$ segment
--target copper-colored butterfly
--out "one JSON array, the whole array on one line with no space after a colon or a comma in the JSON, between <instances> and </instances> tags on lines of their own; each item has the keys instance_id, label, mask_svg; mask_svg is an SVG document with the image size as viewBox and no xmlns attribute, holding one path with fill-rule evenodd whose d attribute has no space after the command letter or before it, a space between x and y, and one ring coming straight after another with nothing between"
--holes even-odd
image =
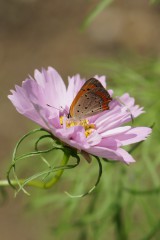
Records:
<instances>
[{"instance_id":1,"label":"copper-colored butterfly","mask_svg":"<svg viewBox=\"0 0 160 240\"><path fill-rule=\"evenodd\" d=\"M92 116L109 109L109 102L113 101L108 92L98 80L94 78L90 78L92 79L87 80L80 90L79 91L71 104L68 116L70 118L76 118L80 119Z\"/></svg>"}]
</instances>

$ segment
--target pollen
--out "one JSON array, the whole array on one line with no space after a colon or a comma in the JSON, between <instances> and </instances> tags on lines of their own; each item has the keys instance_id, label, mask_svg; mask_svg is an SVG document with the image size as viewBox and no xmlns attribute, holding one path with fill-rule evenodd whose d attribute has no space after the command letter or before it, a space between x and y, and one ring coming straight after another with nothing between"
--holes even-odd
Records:
<instances>
[{"instance_id":1,"label":"pollen","mask_svg":"<svg viewBox=\"0 0 160 240\"><path fill-rule=\"evenodd\" d=\"M64 117L62 116L59 118L60 122L61 127L63 125L63 121Z\"/></svg>"},{"instance_id":2,"label":"pollen","mask_svg":"<svg viewBox=\"0 0 160 240\"><path fill-rule=\"evenodd\" d=\"M85 130L85 136L87 137L95 130L92 128L88 128L90 129Z\"/></svg>"},{"instance_id":3,"label":"pollen","mask_svg":"<svg viewBox=\"0 0 160 240\"><path fill-rule=\"evenodd\" d=\"M67 119L66 122L66 127L68 128L76 126L80 126L84 127L85 132L85 136L88 137L96 128L95 124L91 123L89 123L88 119L77 120L71 119ZM61 116L60 119L60 123L62 127L64 123L64 116Z\"/></svg>"}]
</instances>

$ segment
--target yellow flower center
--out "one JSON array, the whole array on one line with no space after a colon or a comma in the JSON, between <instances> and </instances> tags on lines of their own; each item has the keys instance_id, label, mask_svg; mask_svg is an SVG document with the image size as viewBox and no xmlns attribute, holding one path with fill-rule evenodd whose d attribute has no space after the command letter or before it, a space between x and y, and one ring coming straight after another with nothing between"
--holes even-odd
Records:
<instances>
[{"instance_id":1,"label":"yellow flower center","mask_svg":"<svg viewBox=\"0 0 160 240\"><path fill-rule=\"evenodd\" d=\"M78 120L71 119L67 119L66 122L66 127L69 128L75 126L83 126L85 131L85 136L87 137L96 129L95 124L91 123L89 123L88 119ZM64 123L64 116L61 116L60 119L60 123L62 127Z\"/></svg>"}]
</instances>

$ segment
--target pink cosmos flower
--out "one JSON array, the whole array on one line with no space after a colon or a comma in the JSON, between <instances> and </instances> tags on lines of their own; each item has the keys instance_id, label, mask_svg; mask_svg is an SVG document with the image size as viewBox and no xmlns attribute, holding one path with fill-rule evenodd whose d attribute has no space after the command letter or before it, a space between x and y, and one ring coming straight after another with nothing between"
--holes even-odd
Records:
<instances>
[{"instance_id":1,"label":"pink cosmos flower","mask_svg":"<svg viewBox=\"0 0 160 240\"><path fill-rule=\"evenodd\" d=\"M47 70L43 69L41 72L35 69L34 78L30 77L23 81L21 87L16 85L15 90L11 90L12 95L7 96L16 108L18 112L29 118L40 125L45 129L53 134L57 138L65 144L79 150L80 151L108 159L122 161L126 163L136 162L131 155L122 147L124 146L145 140L152 130L147 127L133 127L125 124L131 121L131 116L135 118L144 112L142 108L135 104L135 100L126 93L119 98L119 100L112 100L109 105L110 109L81 121L73 121L67 118L67 114L69 111L70 106L74 98L86 80L80 78L80 75L76 75L68 78L68 87L67 89L61 77L56 70L49 66ZM106 88L105 76L95 76L102 84ZM114 91L108 90L109 94L112 96Z\"/></svg>"}]
</instances>

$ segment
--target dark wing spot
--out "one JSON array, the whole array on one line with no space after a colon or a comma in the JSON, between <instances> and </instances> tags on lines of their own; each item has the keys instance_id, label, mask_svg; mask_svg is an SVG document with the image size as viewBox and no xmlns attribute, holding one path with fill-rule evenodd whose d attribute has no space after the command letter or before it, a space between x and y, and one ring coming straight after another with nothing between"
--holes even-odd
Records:
<instances>
[{"instance_id":1,"label":"dark wing spot","mask_svg":"<svg viewBox=\"0 0 160 240\"><path fill-rule=\"evenodd\" d=\"M80 112L78 109L77 112Z\"/></svg>"},{"instance_id":2,"label":"dark wing spot","mask_svg":"<svg viewBox=\"0 0 160 240\"><path fill-rule=\"evenodd\" d=\"M86 110L88 107L85 107Z\"/></svg>"}]
</instances>

